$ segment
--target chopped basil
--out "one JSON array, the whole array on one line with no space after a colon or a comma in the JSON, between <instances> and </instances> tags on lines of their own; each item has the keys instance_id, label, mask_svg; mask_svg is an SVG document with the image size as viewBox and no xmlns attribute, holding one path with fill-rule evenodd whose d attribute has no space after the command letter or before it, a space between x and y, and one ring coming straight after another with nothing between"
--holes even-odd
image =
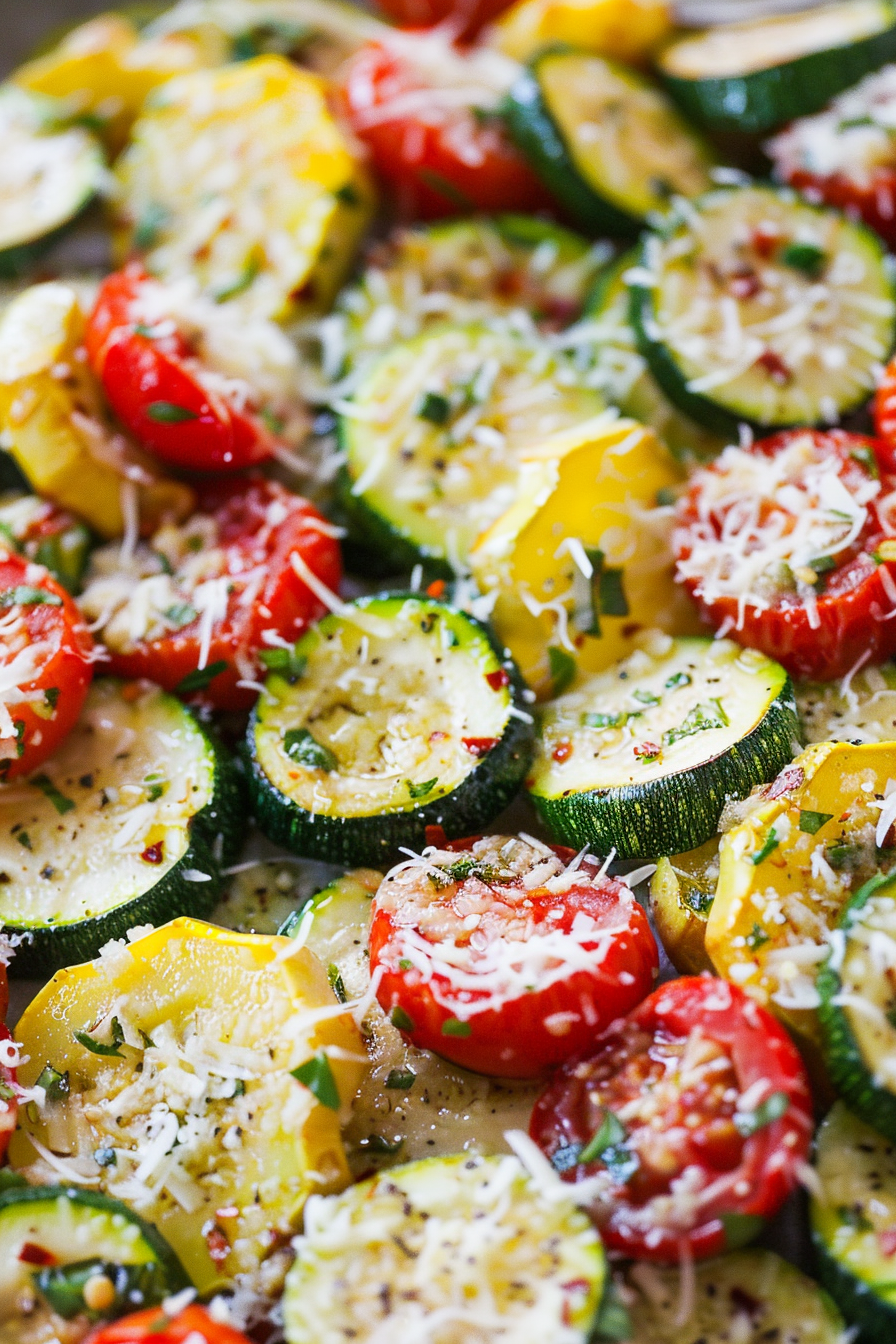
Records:
<instances>
[{"instance_id":1,"label":"chopped basil","mask_svg":"<svg viewBox=\"0 0 896 1344\"><path fill-rule=\"evenodd\" d=\"M386 1079L385 1084L386 1089L394 1090L409 1091L413 1086L416 1080L416 1075L412 1070L408 1069L395 1068L391 1070Z\"/></svg>"},{"instance_id":2,"label":"chopped basil","mask_svg":"<svg viewBox=\"0 0 896 1344\"><path fill-rule=\"evenodd\" d=\"M61 793L46 774L40 774L32 777L29 783L34 787L38 788L51 803L59 815L64 815L75 808L76 803Z\"/></svg>"},{"instance_id":3,"label":"chopped basil","mask_svg":"<svg viewBox=\"0 0 896 1344\"><path fill-rule=\"evenodd\" d=\"M417 410L417 417L437 426L443 426L447 424L451 416L451 404L449 399L442 394L434 392L426 392L422 398Z\"/></svg>"},{"instance_id":4,"label":"chopped basil","mask_svg":"<svg viewBox=\"0 0 896 1344\"><path fill-rule=\"evenodd\" d=\"M283 744L284 750L291 760L309 769L318 769L329 773L338 767L338 761L333 752L315 739L307 728L288 730L284 735Z\"/></svg>"},{"instance_id":5,"label":"chopped basil","mask_svg":"<svg viewBox=\"0 0 896 1344\"><path fill-rule=\"evenodd\" d=\"M811 279L818 278L823 271L827 262L827 255L824 249L812 243L795 241L790 243L781 251L780 258L783 264L804 274Z\"/></svg>"},{"instance_id":6,"label":"chopped basil","mask_svg":"<svg viewBox=\"0 0 896 1344\"><path fill-rule=\"evenodd\" d=\"M670 676L664 683L665 689L673 690L687 686L692 683L692 679L690 675L684 672L680 671Z\"/></svg>"},{"instance_id":7,"label":"chopped basil","mask_svg":"<svg viewBox=\"0 0 896 1344\"><path fill-rule=\"evenodd\" d=\"M339 1093L329 1060L323 1051L319 1051L315 1056L291 1071L292 1076L305 1086L321 1104L332 1110L338 1110L340 1105Z\"/></svg>"},{"instance_id":8,"label":"chopped basil","mask_svg":"<svg viewBox=\"0 0 896 1344\"><path fill-rule=\"evenodd\" d=\"M136 224L133 237L134 246L139 250L145 250L150 248L155 244L169 217L167 208L157 203L150 203L146 208Z\"/></svg>"},{"instance_id":9,"label":"chopped basil","mask_svg":"<svg viewBox=\"0 0 896 1344\"><path fill-rule=\"evenodd\" d=\"M600 615L628 617L630 611L624 590L622 569L606 567L605 556L602 550L586 548L586 554L592 566L591 591L591 625L584 633L600 637L601 633Z\"/></svg>"},{"instance_id":10,"label":"chopped basil","mask_svg":"<svg viewBox=\"0 0 896 1344\"><path fill-rule=\"evenodd\" d=\"M416 784L408 779L407 786L409 794L412 799L418 799L427 796L435 787L439 781L437 776L432 779Z\"/></svg>"},{"instance_id":11,"label":"chopped basil","mask_svg":"<svg viewBox=\"0 0 896 1344\"><path fill-rule=\"evenodd\" d=\"M57 706L60 694L60 688L56 687L46 688L44 692L45 703L49 709L54 710Z\"/></svg>"},{"instance_id":12,"label":"chopped basil","mask_svg":"<svg viewBox=\"0 0 896 1344\"><path fill-rule=\"evenodd\" d=\"M118 1018L113 1016L111 1023L111 1043L98 1042L87 1031L74 1031L73 1035L75 1040L91 1053L101 1056L123 1058L122 1054L119 1048L124 1042L124 1033Z\"/></svg>"},{"instance_id":13,"label":"chopped basil","mask_svg":"<svg viewBox=\"0 0 896 1344\"><path fill-rule=\"evenodd\" d=\"M801 810L799 816L799 830L804 833L814 835L829 821L833 818L833 814L828 814L810 810Z\"/></svg>"},{"instance_id":14,"label":"chopped basil","mask_svg":"<svg viewBox=\"0 0 896 1344\"><path fill-rule=\"evenodd\" d=\"M145 1032L142 1028L138 1028L138 1033L142 1039L144 1049L155 1048L155 1043L149 1034Z\"/></svg>"},{"instance_id":15,"label":"chopped basil","mask_svg":"<svg viewBox=\"0 0 896 1344\"><path fill-rule=\"evenodd\" d=\"M37 1079L35 1085L44 1089L47 1101L53 1102L61 1100L68 1096L70 1088L69 1072L62 1073L48 1062L44 1067Z\"/></svg>"},{"instance_id":16,"label":"chopped basil","mask_svg":"<svg viewBox=\"0 0 896 1344\"><path fill-rule=\"evenodd\" d=\"M441 1035L463 1038L469 1037L472 1033L472 1027L470 1022L461 1020L454 1018L448 1018L442 1023L441 1030Z\"/></svg>"},{"instance_id":17,"label":"chopped basil","mask_svg":"<svg viewBox=\"0 0 896 1344\"><path fill-rule=\"evenodd\" d=\"M569 652L558 646L550 645L548 649L548 658L551 681L551 690L552 698L561 695L571 684L575 676L577 664L574 658Z\"/></svg>"},{"instance_id":18,"label":"chopped basil","mask_svg":"<svg viewBox=\"0 0 896 1344\"><path fill-rule=\"evenodd\" d=\"M198 418L197 413L178 404L162 400L158 400L148 404L146 408L146 415L155 422L165 424L176 424L194 420Z\"/></svg>"},{"instance_id":19,"label":"chopped basil","mask_svg":"<svg viewBox=\"0 0 896 1344\"><path fill-rule=\"evenodd\" d=\"M287 680L289 684L294 684L303 676L307 663L307 658L303 655L297 654L294 646L287 648L279 647L261 650L259 654L259 658L262 664L268 671L276 673Z\"/></svg>"},{"instance_id":20,"label":"chopped basil","mask_svg":"<svg viewBox=\"0 0 896 1344\"><path fill-rule=\"evenodd\" d=\"M327 972L328 980L336 998L341 1003L346 1003L348 998L341 973L338 967L335 963L330 963L327 968Z\"/></svg>"},{"instance_id":21,"label":"chopped basil","mask_svg":"<svg viewBox=\"0 0 896 1344\"><path fill-rule=\"evenodd\" d=\"M215 677L227 670L229 664L224 660L218 660L201 669L198 668L184 676L174 689L176 694L180 695L189 694L205 689Z\"/></svg>"},{"instance_id":22,"label":"chopped basil","mask_svg":"<svg viewBox=\"0 0 896 1344\"><path fill-rule=\"evenodd\" d=\"M199 613L191 604L185 602L172 605L163 612L166 621L174 630L179 630L197 619Z\"/></svg>"},{"instance_id":23,"label":"chopped basil","mask_svg":"<svg viewBox=\"0 0 896 1344\"><path fill-rule=\"evenodd\" d=\"M361 1141L359 1146L365 1151L380 1154L395 1154L402 1148L404 1140L401 1136L393 1141L388 1140L382 1136L374 1133Z\"/></svg>"},{"instance_id":24,"label":"chopped basil","mask_svg":"<svg viewBox=\"0 0 896 1344\"><path fill-rule=\"evenodd\" d=\"M656 706L661 703L661 699L652 692L647 690L636 689L632 693L634 698L640 703L650 707Z\"/></svg>"},{"instance_id":25,"label":"chopped basil","mask_svg":"<svg viewBox=\"0 0 896 1344\"><path fill-rule=\"evenodd\" d=\"M668 730L663 735L663 746L670 746L676 742L700 732L729 726L729 720L718 697L693 706L683 721L678 726Z\"/></svg>"},{"instance_id":26,"label":"chopped basil","mask_svg":"<svg viewBox=\"0 0 896 1344\"><path fill-rule=\"evenodd\" d=\"M213 292L212 296L216 303L225 302L245 292L252 284L259 274L260 264L258 257L252 257L246 263L241 273L231 282L220 287Z\"/></svg>"},{"instance_id":27,"label":"chopped basil","mask_svg":"<svg viewBox=\"0 0 896 1344\"><path fill-rule=\"evenodd\" d=\"M744 941L749 948L754 951L765 944L769 941L769 937L758 923L754 923L751 932L745 936Z\"/></svg>"},{"instance_id":28,"label":"chopped basil","mask_svg":"<svg viewBox=\"0 0 896 1344\"><path fill-rule=\"evenodd\" d=\"M16 838L21 845L30 851L32 850L32 843L30 837L27 832L22 831L18 833Z\"/></svg>"},{"instance_id":29,"label":"chopped basil","mask_svg":"<svg viewBox=\"0 0 896 1344\"><path fill-rule=\"evenodd\" d=\"M637 1170L640 1164L637 1154L627 1147L628 1134L623 1124L612 1111L607 1110L599 1128L579 1156L579 1163L585 1163L600 1160L617 1183L625 1184Z\"/></svg>"},{"instance_id":30,"label":"chopped basil","mask_svg":"<svg viewBox=\"0 0 896 1344\"><path fill-rule=\"evenodd\" d=\"M47 605L59 607L63 605L63 599L56 594L39 588L25 585L19 585L10 589L0 592L0 610L16 606L24 606Z\"/></svg>"},{"instance_id":31,"label":"chopped basil","mask_svg":"<svg viewBox=\"0 0 896 1344\"><path fill-rule=\"evenodd\" d=\"M596 1341L601 1340L612 1341L621 1344L632 1339L633 1327L630 1315L620 1296L613 1277L608 1275L591 1338Z\"/></svg>"},{"instance_id":32,"label":"chopped basil","mask_svg":"<svg viewBox=\"0 0 896 1344\"><path fill-rule=\"evenodd\" d=\"M826 858L831 867L837 870L851 870L857 868L862 858L862 850L859 845L852 843L836 843L826 847Z\"/></svg>"},{"instance_id":33,"label":"chopped basil","mask_svg":"<svg viewBox=\"0 0 896 1344\"><path fill-rule=\"evenodd\" d=\"M583 726L599 729L608 728L618 728L624 726L630 717L638 717L638 715L632 715L622 712L615 714L600 712L584 713L580 719Z\"/></svg>"},{"instance_id":34,"label":"chopped basil","mask_svg":"<svg viewBox=\"0 0 896 1344\"><path fill-rule=\"evenodd\" d=\"M752 1112L735 1113L734 1120L735 1125L741 1135L748 1136L754 1134L778 1120L787 1112L790 1102L788 1094L782 1091L775 1091Z\"/></svg>"},{"instance_id":35,"label":"chopped basil","mask_svg":"<svg viewBox=\"0 0 896 1344\"><path fill-rule=\"evenodd\" d=\"M775 831L773 827L769 833L760 849L750 856L751 863L756 867L760 864L780 845Z\"/></svg>"},{"instance_id":36,"label":"chopped basil","mask_svg":"<svg viewBox=\"0 0 896 1344\"><path fill-rule=\"evenodd\" d=\"M391 1010L390 1017L391 1022L398 1030L408 1033L412 1033L415 1029L415 1025L413 1021L404 1009L397 1005Z\"/></svg>"}]
</instances>

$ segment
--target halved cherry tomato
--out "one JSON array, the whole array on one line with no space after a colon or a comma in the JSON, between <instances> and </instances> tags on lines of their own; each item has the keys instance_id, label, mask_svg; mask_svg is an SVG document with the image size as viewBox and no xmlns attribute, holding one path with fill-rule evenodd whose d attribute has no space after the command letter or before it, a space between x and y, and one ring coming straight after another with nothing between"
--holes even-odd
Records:
<instances>
[{"instance_id":1,"label":"halved cherry tomato","mask_svg":"<svg viewBox=\"0 0 896 1344\"><path fill-rule=\"evenodd\" d=\"M532 211L550 204L546 191L507 137L498 116L473 105L474 92L463 92L476 84L476 63L502 57L480 51L461 54L439 33L398 33L387 42L371 42L362 47L349 62L342 78L342 101L353 131L368 146L377 172L387 185L401 216L414 219L431 219L473 211ZM484 71L482 103L497 108L500 94L487 87L494 75Z\"/></svg>"},{"instance_id":2,"label":"halved cherry tomato","mask_svg":"<svg viewBox=\"0 0 896 1344\"><path fill-rule=\"evenodd\" d=\"M258 690L251 684L280 645L294 642L309 623L327 609L305 579L307 572L329 590L337 590L341 576L340 548L333 529L308 502L273 481L251 478L238 482L219 482L200 493L200 508L185 524L164 526L145 544L140 545L128 567L120 566L117 545L94 553L80 604L92 619L103 622L98 633L109 653L108 671L127 678L144 678L220 709L243 709L252 705Z\"/></svg>"},{"instance_id":3,"label":"halved cherry tomato","mask_svg":"<svg viewBox=\"0 0 896 1344\"><path fill-rule=\"evenodd\" d=\"M588 1205L608 1247L639 1258L675 1263L685 1253L704 1258L748 1240L779 1207L796 1184L798 1166L808 1155L812 1129L810 1089L800 1057L783 1027L735 985L709 977L684 977L657 988L628 1018L609 1027L587 1058L567 1063L536 1101L529 1132L566 1180L576 1182L595 1176L595 1193Z\"/></svg>"},{"instance_id":4,"label":"halved cherry tomato","mask_svg":"<svg viewBox=\"0 0 896 1344\"><path fill-rule=\"evenodd\" d=\"M17 1053L11 1045L12 1038L8 1029L0 1022L0 1164L3 1163L9 1142L16 1127L18 1111L18 1096L16 1090L16 1077L15 1068L11 1060L17 1057ZM5 993L0 1004L0 1016L5 1015L6 1002ZM0 972L4 986L6 982L5 967L1 967Z\"/></svg>"},{"instance_id":5,"label":"halved cherry tomato","mask_svg":"<svg viewBox=\"0 0 896 1344\"><path fill-rule=\"evenodd\" d=\"M673 540L678 578L698 603L703 615L717 630L780 661L793 674L823 680L843 678L862 656L876 663L896 653L896 497L896 456L882 442L837 430L806 430L784 431L745 448L728 447L715 462L695 472L678 508Z\"/></svg>"},{"instance_id":6,"label":"halved cherry tomato","mask_svg":"<svg viewBox=\"0 0 896 1344\"><path fill-rule=\"evenodd\" d=\"M639 1002L654 985L658 967L657 947L644 913L625 883L602 875L593 859L568 872L571 853L561 856L514 837L490 836L473 841L468 849L427 850L422 860L400 865L384 880L373 903L370 943L371 973L378 978L378 1001L410 1041L470 1069L493 1075L521 1078L534 1077L586 1047L598 1031Z\"/></svg>"},{"instance_id":7,"label":"halved cherry tomato","mask_svg":"<svg viewBox=\"0 0 896 1344\"><path fill-rule=\"evenodd\" d=\"M0 549L0 779L8 780L30 773L53 753L75 725L93 675L92 640L82 616L69 595L44 567Z\"/></svg>"},{"instance_id":8,"label":"halved cherry tomato","mask_svg":"<svg viewBox=\"0 0 896 1344\"><path fill-rule=\"evenodd\" d=\"M377 0L379 8L397 23L407 27L429 27L436 24L445 24L456 39L471 39L483 27L508 7L512 0Z\"/></svg>"},{"instance_id":9,"label":"halved cherry tomato","mask_svg":"<svg viewBox=\"0 0 896 1344\"><path fill-rule=\"evenodd\" d=\"M247 1337L230 1326L215 1321L205 1309L193 1303L172 1318L167 1317L162 1308L153 1308L135 1313L98 1329L88 1337L86 1344L185 1344L189 1340L190 1344L249 1344Z\"/></svg>"},{"instance_id":10,"label":"halved cherry tomato","mask_svg":"<svg viewBox=\"0 0 896 1344\"><path fill-rule=\"evenodd\" d=\"M896 246L896 167L879 166L857 177L843 171L830 174L820 174L804 170L796 170L783 176L787 183L808 196L810 200L826 203L861 219L881 236L891 250Z\"/></svg>"},{"instance_id":11,"label":"halved cherry tomato","mask_svg":"<svg viewBox=\"0 0 896 1344\"><path fill-rule=\"evenodd\" d=\"M104 280L87 323L85 342L91 364L102 381L107 398L119 420L143 446L163 460L181 468L201 472L240 471L271 456L274 441L260 418L228 389L226 382L203 367L172 319L159 320L154 311L147 313L146 287L157 286L138 263L132 263Z\"/></svg>"}]
</instances>

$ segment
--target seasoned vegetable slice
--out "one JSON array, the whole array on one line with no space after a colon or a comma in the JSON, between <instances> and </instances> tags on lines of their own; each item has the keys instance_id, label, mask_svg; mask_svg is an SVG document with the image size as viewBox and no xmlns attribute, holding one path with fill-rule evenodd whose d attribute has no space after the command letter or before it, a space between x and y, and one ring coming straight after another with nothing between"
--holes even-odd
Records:
<instances>
[{"instance_id":1,"label":"seasoned vegetable slice","mask_svg":"<svg viewBox=\"0 0 896 1344\"><path fill-rule=\"evenodd\" d=\"M719 869L719 841L714 837L697 849L671 857L660 858L650 883L650 908L654 925L669 959L681 974L693 975L714 969L705 948L706 924L715 893Z\"/></svg>"}]
</instances>

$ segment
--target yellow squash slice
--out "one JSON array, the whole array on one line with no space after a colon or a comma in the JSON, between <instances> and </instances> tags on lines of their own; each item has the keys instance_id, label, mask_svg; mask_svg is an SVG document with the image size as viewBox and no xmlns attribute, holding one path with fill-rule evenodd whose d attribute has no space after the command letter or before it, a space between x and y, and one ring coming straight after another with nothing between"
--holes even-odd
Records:
<instances>
[{"instance_id":1,"label":"yellow squash slice","mask_svg":"<svg viewBox=\"0 0 896 1344\"><path fill-rule=\"evenodd\" d=\"M552 44L567 44L576 48L635 64L642 63L671 32L672 20L670 5L664 0L517 0L497 21L490 33L491 43L513 59L525 62L541 49Z\"/></svg>"},{"instance_id":2,"label":"yellow squash slice","mask_svg":"<svg viewBox=\"0 0 896 1344\"><path fill-rule=\"evenodd\" d=\"M120 1198L160 1229L200 1292L254 1269L294 1230L307 1195L341 1190L350 1180L338 1124L367 1066L361 1038L346 1010L341 1012L321 961L289 939L236 933L184 917L126 943L110 943L97 960L60 971L31 1004L16 1027L26 1061L19 1074L26 1087L35 1084L46 1064L68 1079L68 1087L38 1109L29 1106L11 1150L11 1162L36 1182L64 1180Z\"/></svg>"}]
</instances>

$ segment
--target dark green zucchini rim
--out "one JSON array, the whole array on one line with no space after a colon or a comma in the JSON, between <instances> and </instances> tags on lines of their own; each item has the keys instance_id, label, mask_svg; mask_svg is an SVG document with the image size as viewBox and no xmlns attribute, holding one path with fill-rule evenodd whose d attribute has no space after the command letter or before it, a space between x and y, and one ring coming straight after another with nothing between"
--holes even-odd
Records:
<instances>
[{"instance_id":1,"label":"dark green zucchini rim","mask_svg":"<svg viewBox=\"0 0 896 1344\"><path fill-rule=\"evenodd\" d=\"M833 1085L853 1113L892 1142L896 1142L896 1093L878 1085L862 1054L843 1007L834 1001L842 986L840 974L829 958L817 972L816 985L820 1000L818 1014L825 1060ZM850 929L871 897L896 886L896 872L877 874L864 884L845 906L838 927L848 939ZM896 1305L892 1310L896 1321Z\"/></svg>"},{"instance_id":2,"label":"dark green zucchini rim","mask_svg":"<svg viewBox=\"0 0 896 1344\"><path fill-rule=\"evenodd\" d=\"M635 333L638 350L646 360L654 378L670 401L693 420L718 435L730 435L736 443L740 424L747 424L761 434L806 425L805 421L763 422L733 409L705 394L689 391L687 381L668 345L648 334L654 320L653 289L636 284L630 287L630 320ZM842 213L829 206L813 204L797 194L792 188L762 180L741 184L720 184L689 203L689 208L698 212L709 202L720 195L746 190L771 192L784 202L815 213L837 215ZM896 274L893 262L881 239L865 225L844 217L844 222L862 236L878 255L892 297L896 302ZM674 208L655 230L664 241L672 237L680 227L688 225L686 217ZM873 389L860 389L854 399L837 407L839 418L864 406L873 394ZM640 245L639 262L647 268L649 239L647 234ZM896 346L896 319L894 319L890 351ZM813 423L821 427L829 427L827 422L820 418Z\"/></svg>"},{"instance_id":3,"label":"dark green zucchini rim","mask_svg":"<svg viewBox=\"0 0 896 1344\"><path fill-rule=\"evenodd\" d=\"M172 1293L191 1287L191 1282L177 1255L155 1226L145 1220L123 1202L100 1193L62 1185L45 1186L14 1186L0 1193L0 1220L5 1210L19 1206L45 1203L52 1204L63 1198L75 1205L88 1209L97 1210L122 1219L139 1229L141 1238L154 1254Z\"/></svg>"},{"instance_id":4,"label":"dark green zucchini rim","mask_svg":"<svg viewBox=\"0 0 896 1344\"><path fill-rule=\"evenodd\" d=\"M250 802L258 826L268 838L298 855L346 865L382 868L404 847L419 851L426 845L426 826L441 825L449 838L460 838L488 825L517 795L531 760L534 731L528 719L509 713L501 739L486 755L479 757L470 772L452 791L414 809L343 818L310 813L278 788L264 772L256 753L256 733L259 727L258 704L250 716L245 749ZM388 599L415 600L439 611L445 611L469 624L488 643L498 666L508 673L511 708L526 713L523 698L525 684L518 670L485 624L457 607L417 592L391 591L355 599L359 609ZM321 624L340 617L324 617Z\"/></svg>"},{"instance_id":5,"label":"dark green zucchini rim","mask_svg":"<svg viewBox=\"0 0 896 1344\"><path fill-rule=\"evenodd\" d=\"M816 1258L820 1285L839 1308L848 1322L860 1328L862 1340L869 1344L891 1344L896 1323L896 1307L880 1298L869 1283L856 1276L838 1260L814 1226L811 1230L812 1245Z\"/></svg>"},{"instance_id":6,"label":"dark green zucchini rim","mask_svg":"<svg viewBox=\"0 0 896 1344\"><path fill-rule=\"evenodd\" d=\"M214 785L211 800L188 822L189 844L181 858L150 888L100 914L69 922L30 924L0 921L0 932L21 938L8 971L15 979L44 977L72 965L94 958L108 940L124 937L130 929L149 922L157 927L178 916L208 917L220 897L224 882L220 869L238 854L246 829L245 788L234 761L208 727L200 723L187 705L181 709L193 719L212 753ZM203 882L188 881L183 872L192 869L208 873L211 880Z\"/></svg>"},{"instance_id":7,"label":"dark green zucchini rim","mask_svg":"<svg viewBox=\"0 0 896 1344\"><path fill-rule=\"evenodd\" d=\"M665 59L680 40L693 40L691 36L671 40L657 58L657 70L667 90L690 119L712 130L759 134L822 109L831 99L896 57L896 8L891 6L892 25L856 42L807 53L776 66L732 76L691 79L669 72ZM755 26L760 28L765 20L755 19Z\"/></svg>"},{"instance_id":8,"label":"dark green zucchini rim","mask_svg":"<svg viewBox=\"0 0 896 1344\"><path fill-rule=\"evenodd\" d=\"M652 860L664 855L684 853L700 846L717 833L719 818L727 800L746 797L754 786L774 779L783 767L791 762L801 734L791 679L787 674L764 714L747 735L719 754L693 767L644 783L577 791L550 797L537 793L533 784L529 797L556 841L578 848L587 845L601 855L615 849L618 858Z\"/></svg>"}]
</instances>

